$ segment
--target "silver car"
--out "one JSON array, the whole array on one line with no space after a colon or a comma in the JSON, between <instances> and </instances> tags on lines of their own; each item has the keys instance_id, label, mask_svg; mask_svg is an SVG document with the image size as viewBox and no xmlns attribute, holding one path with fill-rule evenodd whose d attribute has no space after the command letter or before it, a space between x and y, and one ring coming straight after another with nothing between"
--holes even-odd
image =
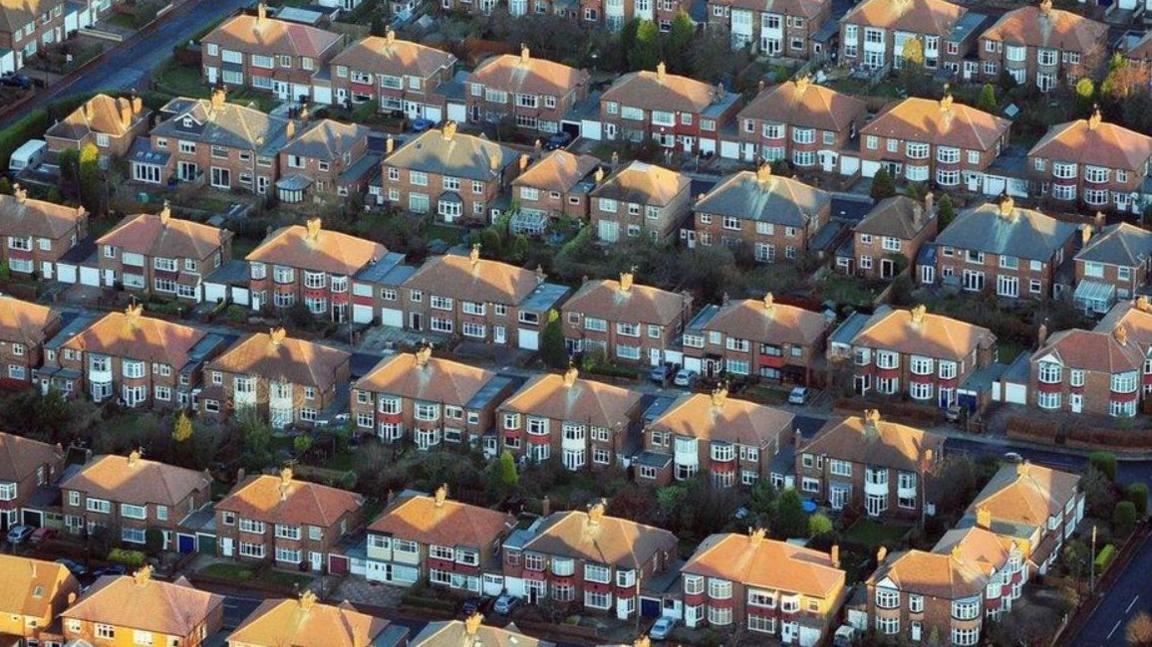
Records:
<instances>
[{"instance_id":1,"label":"silver car","mask_svg":"<svg viewBox=\"0 0 1152 647\"><path fill-rule=\"evenodd\" d=\"M668 617L661 617L654 623L649 632L649 637L656 640L665 640L670 636L676 624L676 619Z\"/></svg>"}]
</instances>

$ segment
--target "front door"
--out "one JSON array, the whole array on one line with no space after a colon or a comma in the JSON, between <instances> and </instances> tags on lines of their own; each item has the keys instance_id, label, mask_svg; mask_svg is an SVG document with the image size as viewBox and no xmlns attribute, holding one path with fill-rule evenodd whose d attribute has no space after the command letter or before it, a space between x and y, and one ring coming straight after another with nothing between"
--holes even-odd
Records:
<instances>
[{"instance_id":1,"label":"front door","mask_svg":"<svg viewBox=\"0 0 1152 647\"><path fill-rule=\"evenodd\" d=\"M311 570L318 572L323 570L323 554L319 552L310 552L310 564Z\"/></svg>"},{"instance_id":2,"label":"front door","mask_svg":"<svg viewBox=\"0 0 1152 647\"><path fill-rule=\"evenodd\" d=\"M289 99L290 85L287 83L279 81L274 81L273 86L274 92L278 98L285 100Z\"/></svg>"},{"instance_id":3,"label":"front door","mask_svg":"<svg viewBox=\"0 0 1152 647\"><path fill-rule=\"evenodd\" d=\"M493 328L493 342L497 344L506 344L506 330L505 326L499 325L495 325Z\"/></svg>"},{"instance_id":4,"label":"front door","mask_svg":"<svg viewBox=\"0 0 1152 647\"><path fill-rule=\"evenodd\" d=\"M921 624L918 622L911 622L911 640L914 642L918 642L921 640L922 628Z\"/></svg>"},{"instance_id":5,"label":"front door","mask_svg":"<svg viewBox=\"0 0 1152 647\"><path fill-rule=\"evenodd\" d=\"M836 169L838 158L838 154L831 151L821 151L819 155L823 171L827 173L832 173L836 171Z\"/></svg>"},{"instance_id":6,"label":"front door","mask_svg":"<svg viewBox=\"0 0 1152 647\"><path fill-rule=\"evenodd\" d=\"M409 327L413 330L418 331L422 330L422 317L421 313L412 312L414 313L410 313L410 323Z\"/></svg>"},{"instance_id":7,"label":"front door","mask_svg":"<svg viewBox=\"0 0 1152 647\"><path fill-rule=\"evenodd\" d=\"M53 279L54 274L53 269L53 263L46 261L41 261L41 274L44 279L49 280Z\"/></svg>"},{"instance_id":8,"label":"front door","mask_svg":"<svg viewBox=\"0 0 1152 647\"><path fill-rule=\"evenodd\" d=\"M881 278L886 279L893 277L895 273L895 265L893 261L889 259L881 259L880 264Z\"/></svg>"},{"instance_id":9,"label":"front door","mask_svg":"<svg viewBox=\"0 0 1152 647\"><path fill-rule=\"evenodd\" d=\"M661 349L655 348L650 349L650 366L659 366L662 361L662 353Z\"/></svg>"},{"instance_id":10,"label":"front door","mask_svg":"<svg viewBox=\"0 0 1152 647\"><path fill-rule=\"evenodd\" d=\"M221 552L224 557L232 557L234 554L234 542L233 538L227 537L222 537L220 541Z\"/></svg>"},{"instance_id":11,"label":"front door","mask_svg":"<svg viewBox=\"0 0 1152 647\"><path fill-rule=\"evenodd\" d=\"M1070 408L1073 413L1082 413L1082 404L1083 396L1079 393L1071 393L1069 399L1069 404Z\"/></svg>"},{"instance_id":12,"label":"front door","mask_svg":"<svg viewBox=\"0 0 1152 647\"><path fill-rule=\"evenodd\" d=\"M847 504L848 492L844 487L832 487L830 490L830 505L833 510L841 510Z\"/></svg>"}]
</instances>

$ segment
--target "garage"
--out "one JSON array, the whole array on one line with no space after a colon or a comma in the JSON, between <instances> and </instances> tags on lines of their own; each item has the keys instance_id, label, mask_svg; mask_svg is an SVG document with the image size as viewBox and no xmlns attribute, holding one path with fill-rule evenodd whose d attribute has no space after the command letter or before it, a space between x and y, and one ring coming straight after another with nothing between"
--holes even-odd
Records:
<instances>
[{"instance_id":1,"label":"garage","mask_svg":"<svg viewBox=\"0 0 1152 647\"><path fill-rule=\"evenodd\" d=\"M449 102L447 105L447 120L459 123L467 123L467 114L466 105L462 103L457 103Z\"/></svg>"},{"instance_id":2,"label":"garage","mask_svg":"<svg viewBox=\"0 0 1152 647\"><path fill-rule=\"evenodd\" d=\"M395 309L383 308L381 311L381 325L398 328L404 328L404 318L403 311Z\"/></svg>"},{"instance_id":3,"label":"garage","mask_svg":"<svg viewBox=\"0 0 1152 647\"><path fill-rule=\"evenodd\" d=\"M589 119L585 119L581 121L580 131L582 136L595 141L599 141L603 138L601 122L599 120Z\"/></svg>"},{"instance_id":4,"label":"garage","mask_svg":"<svg viewBox=\"0 0 1152 647\"><path fill-rule=\"evenodd\" d=\"M215 555L216 551L216 536L211 534L203 533L197 533L197 552L202 554Z\"/></svg>"},{"instance_id":5,"label":"garage","mask_svg":"<svg viewBox=\"0 0 1152 647\"><path fill-rule=\"evenodd\" d=\"M539 350L539 332L535 330L530 330L521 328L518 333L519 345L520 348L528 350Z\"/></svg>"},{"instance_id":6,"label":"garage","mask_svg":"<svg viewBox=\"0 0 1152 647\"><path fill-rule=\"evenodd\" d=\"M196 551L196 537L193 535L177 533L177 549L180 554L190 554Z\"/></svg>"},{"instance_id":7,"label":"garage","mask_svg":"<svg viewBox=\"0 0 1152 647\"><path fill-rule=\"evenodd\" d=\"M69 284L76 284L78 272L76 265L61 263L56 263L56 280Z\"/></svg>"},{"instance_id":8,"label":"garage","mask_svg":"<svg viewBox=\"0 0 1152 647\"><path fill-rule=\"evenodd\" d=\"M80 284L93 287L99 287L101 284L99 268L82 266L79 269L79 274Z\"/></svg>"},{"instance_id":9,"label":"garage","mask_svg":"<svg viewBox=\"0 0 1152 647\"><path fill-rule=\"evenodd\" d=\"M440 123L444 115L443 107L430 105L425 105L424 114L425 118L435 123Z\"/></svg>"},{"instance_id":10,"label":"garage","mask_svg":"<svg viewBox=\"0 0 1152 647\"><path fill-rule=\"evenodd\" d=\"M353 322L357 324L371 324L373 317L373 309L371 305L353 304Z\"/></svg>"}]
</instances>

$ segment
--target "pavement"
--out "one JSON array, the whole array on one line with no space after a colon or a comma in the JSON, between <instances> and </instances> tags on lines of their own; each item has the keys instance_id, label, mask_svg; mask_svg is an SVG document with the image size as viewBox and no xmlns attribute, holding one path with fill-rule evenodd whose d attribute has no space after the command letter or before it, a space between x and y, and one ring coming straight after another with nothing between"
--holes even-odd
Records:
<instances>
[{"instance_id":1,"label":"pavement","mask_svg":"<svg viewBox=\"0 0 1152 647\"><path fill-rule=\"evenodd\" d=\"M1142 612L1152 613L1152 590L1148 585L1148 577L1152 570L1152 534L1146 534L1134 551L1130 562L1126 565L1116 564L1113 568L1120 573L1114 581L1107 583L1108 589L1090 616L1073 631L1062 637L1059 644L1080 647L1124 647L1129 644L1126 639L1126 626L1133 617Z\"/></svg>"}]
</instances>

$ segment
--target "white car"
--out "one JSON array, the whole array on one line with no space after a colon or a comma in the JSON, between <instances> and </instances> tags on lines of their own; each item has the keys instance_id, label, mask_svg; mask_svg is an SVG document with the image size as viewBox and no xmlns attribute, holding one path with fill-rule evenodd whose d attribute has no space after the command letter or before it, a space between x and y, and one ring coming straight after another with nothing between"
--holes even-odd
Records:
<instances>
[{"instance_id":1,"label":"white car","mask_svg":"<svg viewBox=\"0 0 1152 647\"><path fill-rule=\"evenodd\" d=\"M788 397L789 404L800 405L806 404L810 395L808 387L800 386L793 388Z\"/></svg>"},{"instance_id":2,"label":"white car","mask_svg":"<svg viewBox=\"0 0 1152 647\"><path fill-rule=\"evenodd\" d=\"M649 631L649 637L656 640L664 640L668 638L675 627L677 621L673 618L667 617L660 617L653 625Z\"/></svg>"}]
</instances>

